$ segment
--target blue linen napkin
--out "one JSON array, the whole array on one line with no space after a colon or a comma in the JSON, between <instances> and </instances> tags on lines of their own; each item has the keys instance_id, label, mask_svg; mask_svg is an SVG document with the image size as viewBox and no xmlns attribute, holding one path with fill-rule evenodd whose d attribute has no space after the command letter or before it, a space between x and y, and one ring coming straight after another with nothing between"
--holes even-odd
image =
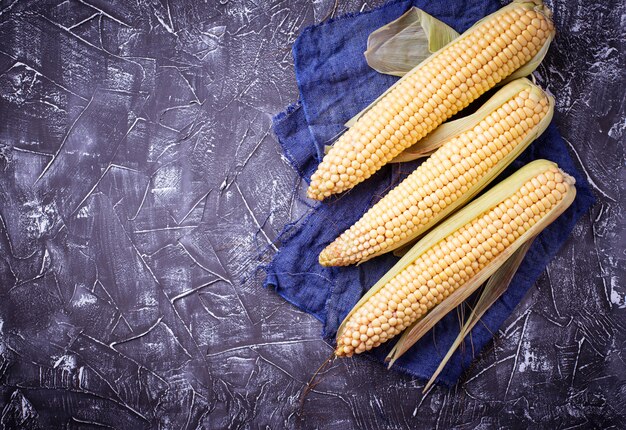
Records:
<instances>
[{"instance_id":1,"label":"blue linen napkin","mask_svg":"<svg viewBox=\"0 0 626 430\"><path fill-rule=\"evenodd\" d=\"M363 55L369 33L397 18L412 6L417 6L462 33L476 21L499 8L497 0L454 0L447 2L406 0L392 2L371 11L349 15L306 28L294 43L293 54L300 99L274 118L273 127L285 155L296 170L307 182L323 156L323 146L333 142L346 121L366 106L392 84L397 78L381 74L369 68ZM264 286L271 287L286 300L319 319L324 325L323 336L332 343L340 322L359 299L398 259L389 253L358 266L327 268L318 265L318 256L321 250L358 219L374 202L415 168L420 162L386 166L371 178L347 192L315 205L308 216L285 227L279 238L280 250L265 270L267 274ZM553 161L576 179L577 196L571 207L536 239L506 292L486 313L467 338L466 345L458 349L437 380L452 386L510 314L567 239L577 221L595 201L586 179L577 170L556 127L552 124L494 183L507 176L534 159L545 158ZM427 335L398 360L393 368L421 378L429 378L458 334L460 326L456 312L451 312ZM365 355L382 361L393 345L393 340Z\"/></svg>"}]
</instances>

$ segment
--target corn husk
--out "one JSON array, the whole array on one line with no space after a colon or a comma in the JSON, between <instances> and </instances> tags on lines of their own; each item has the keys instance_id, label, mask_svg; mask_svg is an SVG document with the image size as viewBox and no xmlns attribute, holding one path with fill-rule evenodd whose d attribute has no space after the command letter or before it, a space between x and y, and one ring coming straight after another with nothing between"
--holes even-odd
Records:
<instances>
[{"instance_id":1,"label":"corn husk","mask_svg":"<svg viewBox=\"0 0 626 430\"><path fill-rule=\"evenodd\" d=\"M338 329L337 340L341 337L345 328L345 324L355 311L394 277L441 240L460 228L484 212L510 196L532 177L553 167L558 167L555 163L545 160L537 160L527 165L494 187L482 196L446 220L425 236L403 257L363 296L346 317ZM444 316L461 303L498 270L500 266L520 248L525 242L534 237L561 214L572 202L576 194L575 187L571 186L568 192L559 205L555 206L541 221L537 223L510 245L489 264L475 276L433 309L423 318L407 329L390 353L387 358L392 364ZM572 185L574 181L570 178Z\"/></svg>"},{"instance_id":2,"label":"corn husk","mask_svg":"<svg viewBox=\"0 0 626 430\"><path fill-rule=\"evenodd\" d=\"M477 302L455 340L442 360L440 364L424 388L424 392L432 385L459 346L484 314L507 289L522 261L533 243L534 238L530 238L503 263L489 279L483 289Z\"/></svg>"},{"instance_id":3,"label":"corn husk","mask_svg":"<svg viewBox=\"0 0 626 430\"><path fill-rule=\"evenodd\" d=\"M542 220L538 222L516 240L476 275L429 312L426 316L415 323L405 331L387 357L390 366L400 357L450 311L454 309L471 295L486 281L499 270L502 265L529 241L530 241L564 212L574 200L576 193L573 179L565 174L571 184L568 191L559 204L553 207ZM555 163L545 160L537 160L524 167L444 222L421 240L370 290L379 289L394 276L415 260L432 246L485 211L488 210L514 193L527 181L536 175L553 167L558 167ZM505 268L496 278L493 283L500 283L509 268Z\"/></svg>"},{"instance_id":4,"label":"corn husk","mask_svg":"<svg viewBox=\"0 0 626 430\"><path fill-rule=\"evenodd\" d=\"M403 76L415 66L427 58L433 53L457 38L460 34L443 22L435 18L417 7L412 7L399 18L374 31L368 38L367 49L364 54L369 66L380 73L398 76Z\"/></svg>"}]
</instances>

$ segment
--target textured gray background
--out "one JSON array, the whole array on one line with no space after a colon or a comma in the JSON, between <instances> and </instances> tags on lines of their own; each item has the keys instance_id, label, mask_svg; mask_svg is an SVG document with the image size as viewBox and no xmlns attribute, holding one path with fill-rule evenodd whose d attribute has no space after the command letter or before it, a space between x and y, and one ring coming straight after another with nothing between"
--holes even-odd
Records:
<instances>
[{"instance_id":1,"label":"textured gray background","mask_svg":"<svg viewBox=\"0 0 626 430\"><path fill-rule=\"evenodd\" d=\"M56 1L0 0L0 428L291 428L296 427L385 429L417 426L466 429L504 427L574 428L624 426L626 404L625 165L624 34L625 7L621 0L557 2L554 8L559 35L539 73L541 83L557 97L556 121L599 200L537 284L453 390L436 387L423 397L423 382L384 370L380 365L363 359L338 360L303 404L302 419L296 414L303 385L332 349L320 340L320 323L259 286L262 278L254 269L273 254L272 241L284 224L306 212L302 197L292 195L292 189L303 186L282 155L270 129L271 117L297 97L290 47L302 28L332 14L369 9L383 2L347 1L334 10L333 1L130 1L76 0Z\"/></svg>"}]
</instances>

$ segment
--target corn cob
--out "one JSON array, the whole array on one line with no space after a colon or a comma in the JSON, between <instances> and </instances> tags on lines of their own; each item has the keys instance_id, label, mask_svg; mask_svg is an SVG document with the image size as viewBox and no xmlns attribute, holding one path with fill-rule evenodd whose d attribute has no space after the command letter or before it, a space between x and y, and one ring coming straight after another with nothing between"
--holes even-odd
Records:
<instances>
[{"instance_id":1,"label":"corn cob","mask_svg":"<svg viewBox=\"0 0 626 430\"><path fill-rule=\"evenodd\" d=\"M570 205L575 196L574 180L550 161L538 160L526 166L446 221L418 242L356 305L339 328L335 353L338 356L349 356L369 350L389 340L419 319L455 291L491 274L503 263L502 259L517 249L551 222Z\"/></svg>"},{"instance_id":2,"label":"corn cob","mask_svg":"<svg viewBox=\"0 0 626 430\"><path fill-rule=\"evenodd\" d=\"M326 155L313 175L307 193L310 198L319 200L351 188L369 177L404 150L414 144L439 125L542 52L553 36L554 28L549 18L550 11L538 1L515 2L487 17L405 75L393 88L358 119L337 141Z\"/></svg>"},{"instance_id":3,"label":"corn cob","mask_svg":"<svg viewBox=\"0 0 626 430\"><path fill-rule=\"evenodd\" d=\"M447 141L409 176L377 203L359 220L322 251L319 257L320 264L327 266L340 266L361 262L398 248L413 240L480 191L523 151L548 125L552 117L554 101L539 88L526 79L519 79L502 88L488 103L500 98L501 102L478 123Z\"/></svg>"}]
</instances>

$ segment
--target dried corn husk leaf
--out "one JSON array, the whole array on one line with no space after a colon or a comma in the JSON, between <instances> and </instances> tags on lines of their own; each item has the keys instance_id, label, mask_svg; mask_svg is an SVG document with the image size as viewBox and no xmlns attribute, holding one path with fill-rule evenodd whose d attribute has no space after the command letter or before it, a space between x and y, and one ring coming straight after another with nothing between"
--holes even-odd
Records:
<instances>
[{"instance_id":1,"label":"dried corn husk leaf","mask_svg":"<svg viewBox=\"0 0 626 430\"><path fill-rule=\"evenodd\" d=\"M424 388L424 392L432 385L452 356L456 350L461 344L467 335L479 321L484 314L507 289L521 263L534 241L534 237L528 240L508 258L492 276L488 280L480 295L479 299L457 337L442 360L440 364Z\"/></svg>"},{"instance_id":2,"label":"dried corn husk leaf","mask_svg":"<svg viewBox=\"0 0 626 430\"><path fill-rule=\"evenodd\" d=\"M457 38L460 34L446 24L416 7L412 7L399 18L387 24L370 34L367 44L367 49L364 54L369 66L381 73L397 76L403 76L430 55Z\"/></svg>"},{"instance_id":3,"label":"dried corn husk leaf","mask_svg":"<svg viewBox=\"0 0 626 430\"><path fill-rule=\"evenodd\" d=\"M559 204L553 207L542 220L536 223L473 278L465 283L463 287L455 291L441 303L430 311L425 317L419 320L406 330L387 357L390 362L389 367L436 324L439 320L469 297L481 285L498 270L501 265L518 249L530 239L534 237L555 220L574 200L576 193L575 187L571 186ZM536 160L527 165L497 185L482 196L448 219L417 243L366 295L370 296L380 289L387 282L436 243L499 202L506 199L532 177L552 167L558 167L555 163L545 160Z\"/></svg>"}]
</instances>

